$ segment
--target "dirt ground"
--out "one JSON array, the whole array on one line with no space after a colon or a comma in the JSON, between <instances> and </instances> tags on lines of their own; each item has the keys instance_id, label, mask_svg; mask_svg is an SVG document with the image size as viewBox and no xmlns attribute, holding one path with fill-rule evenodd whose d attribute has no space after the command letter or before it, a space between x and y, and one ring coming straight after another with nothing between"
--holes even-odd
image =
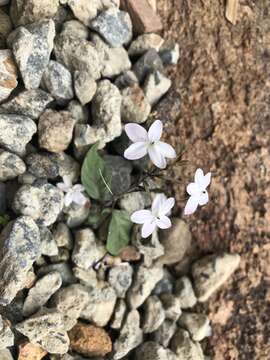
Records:
<instances>
[{"instance_id":1,"label":"dirt ground","mask_svg":"<svg viewBox=\"0 0 270 360\"><path fill-rule=\"evenodd\" d=\"M158 106L157 112L167 123L168 140L178 149L183 142L187 147L186 159L191 160L191 167L176 169L169 174L175 177L184 178L186 182L190 180L196 166L200 166L206 171L211 170L214 176L210 191L211 199L209 204L188 219L197 245L201 253L226 250L239 253L242 259L240 268L224 288L205 305L205 311L210 314L213 325L213 336L207 345L206 352L216 360L265 360L270 358L270 185L270 3L263 0L244 0L240 2L237 25L233 26L225 18L225 2L221 0L158 0L158 9L163 21L165 38L179 42L181 54L178 66L168 71L175 82L169 94ZM176 213L181 214L183 207L184 187L175 182L173 190L178 201Z\"/></svg>"}]
</instances>

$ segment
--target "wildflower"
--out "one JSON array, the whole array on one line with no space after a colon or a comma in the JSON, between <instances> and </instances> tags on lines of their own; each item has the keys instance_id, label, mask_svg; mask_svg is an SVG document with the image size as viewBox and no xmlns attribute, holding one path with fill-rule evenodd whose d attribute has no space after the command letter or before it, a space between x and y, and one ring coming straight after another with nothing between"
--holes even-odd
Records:
<instances>
[{"instance_id":1,"label":"wildflower","mask_svg":"<svg viewBox=\"0 0 270 360\"><path fill-rule=\"evenodd\" d=\"M184 214L187 215L193 214L196 210L199 204L201 206L206 204L209 200L209 196L207 191L206 189L209 185L211 181L211 174L209 171L205 176L202 169L198 168L195 173L194 182L189 184L188 185L186 189L190 197L188 200L184 210Z\"/></svg>"},{"instance_id":2,"label":"wildflower","mask_svg":"<svg viewBox=\"0 0 270 360\"><path fill-rule=\"evenodd\" d=\"M79 205L84 205L89 201L88 199L83 193L86 189L80 184L73 185L72 182L68 176L63 176L63 182L57 184L57 187L65 193L66 193L64 200L64 203L67 208L71 203L75 203Z\"/></svg>"},{"instance_id":3,"label":"wildflower","mask_svg":"<svg viewBox=\"0 0 270 360\"><path fill-rule=\"evenodd\" d=\"M131 216L131 221L137 224L143 224L141 234L143 238L146 238L152 234L157 227L162 229L166 229L172 227L171 221L168 216L169 216L173 207L175 203L175 199L171 197L172 198L168 198L163 194L157 194L152 204L151 210L143 210L135 211Z\"/></svg>"},{"instance_id":4,"label":"wildflower","mask_svg":"<svg viewBox=\"0 0 270 360\"><path fill-rule=\"evenodd\" d=\"M166 166L166 158L176 158L176 153L172 146L164 142L160 141L162 133L163 126L161 120L156 120L150 127L148 132L141 126L137 124L131 123L125 125L125 129L126 133L129 138L133 143L125 150L124 157L129 160L136 160L141 158L148 154L152 162L159 168L164 169Z\"/></svg>"}]
</instances>

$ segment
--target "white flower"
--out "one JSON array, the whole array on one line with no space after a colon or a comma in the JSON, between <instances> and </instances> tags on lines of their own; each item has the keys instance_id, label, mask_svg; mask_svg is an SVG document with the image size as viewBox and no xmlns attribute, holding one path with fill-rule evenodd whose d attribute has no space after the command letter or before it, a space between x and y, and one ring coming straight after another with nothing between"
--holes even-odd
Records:
<instances>
[{"instance_id":1,"label":"white flower","mask_svg":"<svg viewBox=\"0 0 270 360\"><path fill-rule=\"evenodd\" d=\"M136 160L141 158L148 154L153 163L159 168L164 169L166 166L166 158L176 158L176 153L172 146L164 142L160 141L162 133L163 126L161 120L156 120L150 127L148 132L141 126L137 124L133 123L126 124L125 127L126 134L133 143L125 150L124 157L129 160Z\"/></svg>"},{"instance_id":2,"label":"white flower","mask_svg":"<svg viewBox=\"0 0 270 360\"><path fill-rule=\"evenodd\" d=\"M171 210L175 203L175 198L168 198L163 194L157 194L152 204L151 210L143 210L135 211L131 216L131 221L137 224L143 224L141 234L143 238L146 238L153 233L156 228L158 227L162 229L166 229L172 226L171 221L168 216L171 212Z\"/></svg>"},{"instance_id":3,"label":"white flower","mask_svg":"<svg viewBox=\"0 0 270 360\"><path fill-rule=\"evenodd\" d=\"M189 215L194 213L199 205L201 206L206 204L209 200L209 198L208 193L206 189L210 183L211 181L211 174L210 172L205 175L204 174L202 169L198 168L195 173L194 182L189 184L188 185L186 189L190 197L185 207L184 212L185 215Z\"/></svg>"},{"instance_id":4,"label":"white flower","mask_svg":"<svg viewBox=\"0 0 270 360\"><path fill-rule=\"evenodd\" d=\"M83 193L86 189L80 184L73 185L69 177L67 176L63 176L63 182L57 184L57 187L65 193L66 193L64 200L64 203L67 208L71 203L75 203L79 205L84 205L89 201L88 199Z\"/></svg>"}]
</instances>

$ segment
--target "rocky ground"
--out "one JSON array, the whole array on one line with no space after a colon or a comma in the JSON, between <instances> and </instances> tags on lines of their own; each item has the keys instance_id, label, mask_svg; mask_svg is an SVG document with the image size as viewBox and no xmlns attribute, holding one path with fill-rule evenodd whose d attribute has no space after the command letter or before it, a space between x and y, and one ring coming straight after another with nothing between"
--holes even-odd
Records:
<instances>
[{"instance_id":1,"label":"rocky ground","mask_svg":"<svg viewBox=\"0 0 270 360\"><path fill-rule=\"evenodd\" d=\"M203 253L226 250L240 253L242 258L240 269L234 276L228 289L221 292L209 302L207 308L213 323L213 336L209 342L209 348L215 359L268 359L270 347L269 308L269 266L270 200L269 185L270 181L269 130L269 60L269 10L265 1L240 1L237 23L233 25L226 20L224 2L173 0L158 0L158 6L165 29L164 35L180 44L180 59L177 68L171 68L170 75L175 81L168 97L157 108L157 112L168 121L168 137L176 146L183 142L187 147L187 159L193 158L192 165L201 166L214 172L215 176L211 187L212 199L209 205L189 221L197 248ZM178 214L182 212L184 192L182 186L174 185L174 191L178 198ZM182 176L182 172L173 172L172 177ZM193 168L186 168L185 175L193 172Z\"/></svg>"},{"instance_id":2,"label":"rocky ground","mask_svg":"<svg viewBox=\"0 0 270 360\"><path fill-rule=\"evenodd\" d=\"M0 360L52 360L115 359L152 360L265 359L268 352L267 321L267 248L269 162L267 130L268 122L265 96L267 51L264 38L267 15L251 4L243 4L239 13L239 27L233 27L224 18L223 4L210 5L205 2L196 2L191 6L185 1L177 2L160 0L157 4L160 17L156 14L155 1L125 0L120 5L118 0L95 0L90 4L85 0L12 0L0 0L0 314ZM83 191L80 186L83 159L91 145L98 143L104 164L112 171L111 189L115 197L128 190L147 166L147 161L127 162L122 154L130 142L122 132L124 123L133 122L148 127L157 117L163 120L167 140L179 151L186 145L187 166L168 169L167 193L174 193L177 201L171 230L155 233L146 240L142 239L138 227L134 226L130 235L130 246L124 248L114 257L108 254L106 244L108 221L101 222L105 205L129 216L133 211L149 206L154 184L149 184L150 193L133 192L113 201L109 193L102 200L96 192ZM212 171L214 178L210 192L212 201L189 220L181 220L185 197L185 186L193 177L195 166ZM164 22L164 38L157 34ZM254 48L255 36L261 39Z\"/></svg>"}]
</instances>

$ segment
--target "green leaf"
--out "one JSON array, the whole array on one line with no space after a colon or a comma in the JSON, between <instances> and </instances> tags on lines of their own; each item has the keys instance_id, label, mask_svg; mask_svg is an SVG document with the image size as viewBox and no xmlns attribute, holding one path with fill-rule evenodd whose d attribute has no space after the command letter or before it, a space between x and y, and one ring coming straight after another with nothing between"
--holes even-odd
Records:
<instances>
[{"instance_id":1,"label":"green leaf","mask_svg":"<svg viewBox=\"0 0 270 360\"><path fill-rule=\"evenodd\" d=\"M110 192L111 177L111 173L108 167L105 162L98 153L98 143L95 143L88 152L84 160L81 172L81 179L82 183L86 190L86 191L90 197L96 200L102 201L104 198L106 193Z\"/></svg>"},{"instance_id":2,"label":"green leaf","mask_svg":"<svg viewBox=\"0 0 270 360\"><path fill-rule=\"evenodd\" d=\"M129 244L130 238L130 234L132 226L133 225L129 218L129 214L123 210L113 210L108 232L107 243L107 250L113 255L118 255L121 250Z\"/></svg>"}]
</instances>

